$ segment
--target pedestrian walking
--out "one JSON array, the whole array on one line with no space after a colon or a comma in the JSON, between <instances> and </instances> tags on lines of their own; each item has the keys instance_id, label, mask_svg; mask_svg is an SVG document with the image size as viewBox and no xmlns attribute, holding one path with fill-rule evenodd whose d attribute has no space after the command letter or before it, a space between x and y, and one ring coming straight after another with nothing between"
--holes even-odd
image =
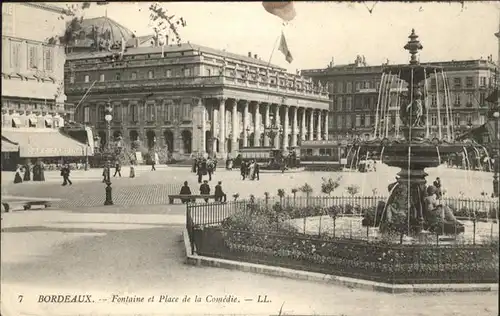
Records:
<instances>
[{"instance_id":1,"label":"pedestrian walking","mask_svg":"<svg viewBox=\"0 0 500 316\"><path fill-rule=\"evenodd\" d=\"M105 183L110 182L110 162L108 161L105 165L103 169L103 173L102 174L103 178L102 182Z\"/></svg>"},{"instance_id":2,"label":"pedestrian walking","mask_svg":"<svg viewBox=\"0 0 500 316\"><path fill-rule=\"evenodd\" d=\"M247 173L247 165L245 161L241 161L240 169L240 173L242 177L242 180L245 180Z\"/></svg>"},{"instance_id":3,"label":"pedestrian walking","mask_svg":"<svg viewBox=\"0 0 500 316\"><path fill-rule=\"evenodd\" d=\"M156 162L155 159L152 159L152 165L151 163L152 168L151 166L151 171L156 171L155 164L156 166Z\"/></svg>"},{"instance_id":4,"label":"pedestrian walking","mask_svg":"<svg viewBox=\"0 0 500 316\"><path fill-rule=\"evenodd\" d=\"M256 180L260 180L260 167L258 163L256 162L255 161L254 177Z\"/></svg>"},{"instance_id":5,"label":"pedestrian walking","mask_svg":"<svg viewBox=\"0 0 500 316\"><path fill-rule=\"evenodd\" d=\"M204 179L203 184L200 185L200 194L203 195L209 195L210 193L210 187L207 180L205 180ZM204 198L205 202L208 203L209 199L208 198Z\"/></svg>"},{"instance_id":6,"label":"pedestrian walking","mask_svg":"<svg viewBox=\"0 0 500 316\"><path fill-rule=\"evenodd\" d=\"M62 167L61 172L61 176L63 177L63 181L62 186L66 186L67 184L72 185L72 182L69 177L70 177L70 172L71 172L70 168L68 164L66 164Z\"/></svg>"},{"instance_id":7,"label":"pedestrian walking","mask_svg":"<svg viewBox=\"0 0 500 316\"><path fill-rule=\"evenodd\" d=\"M121 165L119 161L117 160L115 164L115 172L113 177L116 177L117 173L118 174L120 178L121 176Z\"/></svg>"},{"instance_id":8,"label":"pedestrian walking","mask_svg":"<svg viewBox=\"0 0 500 316\"><path fill-rule=\"evenodd\" d=\"M24 166L24 172L23 181L31 181L31 167L30 163L26 163Z\"/></svg>"},{"instance_id":9,"label":"pedestrian walking","mask_svg":"<svg viewBox=\"0 0 500 316\"><path fill-rule=\"evenodd\" d=\"M130 171L129 176L131 178L135 178L135 172L134 161L131 161L130 167Z\"/></svg>"},{"instance_id":10,"label":"pedestrian walking","mask_svg":"<svg viewBox=\"0 0 500 316\"><path fill-rule=\"evenodd\" d=\"M14 183L16 184L18 183L22 183L23 181L21 174L21 167L22 166L18 165L17 166L15 173Z\"/></svg>"}]
</instances>

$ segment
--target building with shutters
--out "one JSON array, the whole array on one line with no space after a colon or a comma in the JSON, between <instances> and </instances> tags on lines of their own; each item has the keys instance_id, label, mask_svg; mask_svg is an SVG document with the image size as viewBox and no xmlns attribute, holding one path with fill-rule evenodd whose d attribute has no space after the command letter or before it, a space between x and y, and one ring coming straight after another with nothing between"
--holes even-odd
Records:
<instances>
[{"instance_id":1,"label":"building with shutters","mask_svg":"<svg viewBox=\"0 0 500 316\"><path fill-rule=\"evenodd\" d=\"M312 78L316 82L320 81L329 86L329 92L331 100L329 132L336 139L356 137L366 138L373 133L380 87L384 65L369 66L358 56L353 64L343 65L336 65L330 64L327 68L302 70L301 74ZM465 132L469 129L484 124L487 119L488 105L485 100L496 84L495 72L496 66L491 57L484 59L423 63L423 65L442 66L445 71L450 93L450 101L455 135ZM428 89L428 98L429 118L431 126L431 133L438 133L438 116L442 122L442 126L446 125L446 115L437 115L437 110L440 106L442 114L445 100L443 76L431 74L427 81ZM390 99L390 117L391 133L395 133L399 123L397 92L399 88L404 91L406 87L399 87L400 82L394 78L390 83L391 88Z\"/></svg>"},{"instance_id":2,"label":"building with shutters","mask_svg":"<svg viewBox=\"0 0 500 316\"><path fill-rule=\"evenodd\" d=\"M75 121L94 126L104 147L106 141L121 137L126 143L139 140L147 147L164 146L177 157L186 157L194 153L209 153L225 159L229 153L235 155L240 147L271 146L282 149L297 146L302 139L327 139L329 102L327 88L313 84L312 80L296 74L286 73L284 69L268 63L250 53L246 56L188 43L163 47L141 44L137 38L127 37L128 31L112 29L116 24L106 17L93 22L104 26L102 30L117 38L122 36L127 43L127 49L122 55L119 51L92 51L92 43L87 44L87 50L80 46L67 56L65 71L65 92L71 102L78 102L84 95L88 95L75 111ZM104 109L109 103L114 110L109 132L104 118ZM282 133L270 139L266 130L274 122L281 127Z\"/></svg>"},{"instance_id":3,"label":"building with shutters","mask_svg":"<svg viewBox=\"0 0 500 316\"><path fill-rule=\"evenodd\" d=\"M48 39L64 32L65 24L64 19L59 18L65 13L61 8L42 2L20 2L2 4L2 123L1 131L2 141L2 169L12 169L17 163L40 158L47 158L76 157L85 155L86 146L67 137L60 132L59 128L63 126L66 118L71 118L71 111L68 106L64 92L64 75L65 51L63 46L55 44L48 44Z\"/></svg>"}]
</instances>

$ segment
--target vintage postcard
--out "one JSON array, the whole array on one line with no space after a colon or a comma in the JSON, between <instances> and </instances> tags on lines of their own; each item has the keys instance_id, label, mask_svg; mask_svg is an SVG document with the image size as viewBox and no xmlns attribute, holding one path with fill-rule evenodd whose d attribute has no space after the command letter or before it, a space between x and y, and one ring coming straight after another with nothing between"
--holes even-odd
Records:
<instances>
[{"instance_id":1,"label":"vintage postcard","mask_svg":"<svg viewBox=\"0 0 500 316\"><path fill-rule=\"evenodd\" d=\"M492 1L408 2L359 1L125 2L34 2L4 2L2 6L1 247L1 316L140 315L431 315L498 316L500 121L500 4Z\"/></svg>"}]
</instances>

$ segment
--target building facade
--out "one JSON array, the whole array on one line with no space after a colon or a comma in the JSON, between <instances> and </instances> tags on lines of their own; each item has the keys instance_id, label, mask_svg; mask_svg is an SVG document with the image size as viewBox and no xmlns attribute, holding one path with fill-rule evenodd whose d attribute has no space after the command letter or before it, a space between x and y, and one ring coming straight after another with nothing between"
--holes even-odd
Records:
<instances>
[{"instance_id":1,"label":"building facade","mask_svg":"<svg viewBox=\"0 0 500 316\"><path fill-rule=\"evenodd\" d=\"M479 126L485 123L488 110L488 106L485 99L495 84L495 65L491 58L487 59L425 63L424 65L443 67L445 75L431 73L427 82L427 106L429 110L428 118L432 134L439 134L439 126L447 126L447 117L452 117L455 136L473 127ZM330 110L331 114L329 123L330 133L334 138L367 137L374 134L374 126L377 115L377 104L384 103L379 98L383 70L386 65L368 66L358 57L353 64L336 66L332 64L324 69L311 69L301 71L303 75L312 77L315 82L320 81L329 85L329 91L332 102ZM386 94L389 104L390 117L389 122L391 133L397 133L399 123L399 93L407 89L396 76L391 76L390 80L386 77L385 86L390 88L390 93ZM443 115L445 102L450 105L451 116ZM445 83L450 93L445 95ZM441 131L443 138L447 131Z\"/></svg>"},{"instance_id":2,"label":"building facade","mask_svg":"<svg viewBox=\"0 0 500 316\"><path fill-rule=\"evenodd\" d=\"M76 109L75 120L81 123L94 126L101 139L110 140L121 136L125 142L140 140L150 148L156 145L167 147L169 151L179 156L195 153L212 153L224 158L230 153L235 155L240 147L267 146L284 149L297 146L301 140L327 138L329 101L327 88L313 84L311 79L288 73L283 69L262 61L256 56L244 56L188 43L161 47L128 47L119 60L108 60L109 52L77 52L68 54L66 66L66 93L69 100L76 103L87 93L86 97ZM112 109L112 120L109 124L104 120L105 110L109 105ZM277 128L275 133L269 133L271 125Z\"/></svg>"},{"instance_id":3,"label":"building facade","mask_svg":"<svg viewBox=\"0 0 500 316\"><path fill-rule=\"evenodd\" d=\"M41 2L19 2L2 4L2 126L1 130L2 142L2 167L10 168L24 158L29 159L34 159L42 157L56 157L84 155L84 147L61 134L58 129L64 125L65 120L71 112L67 107L64 91L64 75L65 51L63 46L55 44L48 44L48 39L64 33L65 23L61 17L65 14L61 8Z\"/></svg>"}]
</instances>

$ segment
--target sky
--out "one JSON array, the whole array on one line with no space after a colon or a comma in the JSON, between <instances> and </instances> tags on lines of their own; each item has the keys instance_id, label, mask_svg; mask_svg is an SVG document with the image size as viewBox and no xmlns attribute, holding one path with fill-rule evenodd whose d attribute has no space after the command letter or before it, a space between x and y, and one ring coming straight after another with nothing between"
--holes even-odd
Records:
<instances>
[{"instance_id":1,"label":"sky","mask_svg":"<svg viewBox=\"0 0 500 316\"><path fill-rule=\"evenodd\" d=\"M499 52L497 39L493 34L499 30L500 4L493 1L456 3L419 2L415 3L389 2L372 2L360 3L303 1L294 3L297 16L284 26L281 19L265 11L261 2L212 2L162 2L161 6L177 16L182 16L187 23L186 27L180 29L181 41L193 43L245 55L249 52L258 55L261 59L283 67L292 73L299 69L325 68L333 58L335 65L353 63L357 55L364 55L369 65L380 65L388 60L392 63L407 63L410 55L403 48L413 27L424 48L420 56L420 62L487 58L490 54L497 61ZM151 34L148 8L151 2L111 2L105 6L93 5L83 13L85 17L107 16L140 35ZM273 50L282 31L285 36L294 60L289 64L277 49Z\"/></svg>"}]
</instances>

